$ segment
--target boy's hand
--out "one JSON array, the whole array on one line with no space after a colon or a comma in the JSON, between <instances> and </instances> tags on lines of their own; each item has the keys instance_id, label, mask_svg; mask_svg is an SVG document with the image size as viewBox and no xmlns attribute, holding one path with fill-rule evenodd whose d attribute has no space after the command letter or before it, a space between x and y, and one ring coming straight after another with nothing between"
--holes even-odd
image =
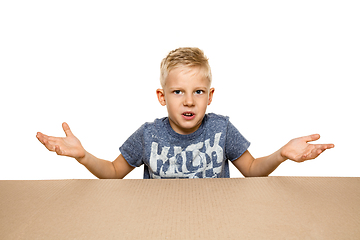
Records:
<instances>
[{"instance_id":1,"label":"boy's hand","mask_svg":"<svg viewBox=\"0 0 360 240\"><path fill-rule=\"evenodd\" d=\"M84 157L86 152L84 148L82 146L79 140L74 136L69 127L67 123L64 122L62 125L64 131L66 135L66 137L53 137L45 135L39 132L38 132L36 136L41 143L50 151L53 151L60 155L76 158L78 160Z\"/></svg>"},{"instance_id":2,"label":"boy's hand","mask_svg":"<svg viewBox=\"0 0 360 240\"><path fill-rule=\"evenodd\" d=\"M288 143L281 149L281 156L284 158L292 160L298 162L302 162L307 160L314 159L319 156L322 152L326 150L334 147L334 144L309 144L308 142L314 141L319 139L321 135L317 134L313 134L315 135L311 135L294 139L293 139Z\"/></svg>"}]
</instances>

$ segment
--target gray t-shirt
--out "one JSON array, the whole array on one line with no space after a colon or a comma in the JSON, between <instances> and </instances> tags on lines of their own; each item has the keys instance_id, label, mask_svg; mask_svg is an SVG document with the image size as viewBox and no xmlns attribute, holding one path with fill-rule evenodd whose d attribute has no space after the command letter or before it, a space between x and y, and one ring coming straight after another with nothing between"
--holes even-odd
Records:
<instances>
[{"instance_id":1,"label":"gray t-shirt","mask_svg":"<svg viewBox=\"0 0 360 240\"><path fill-rule=\"evenodd\" d=\"M230 122L228 117L210 113L205 115L202 123L198 130L193 133L186 135L182 135L175 132L171 127L168 118L157 119L153 122L144 124L126 140L124 144L120 147L120 151L128 163L134 167L138 167L144 164L144 179L155 178L230 178L228 160L233 161L240 157L248 148L250 144Z\"/></svg>"}]
</instances>

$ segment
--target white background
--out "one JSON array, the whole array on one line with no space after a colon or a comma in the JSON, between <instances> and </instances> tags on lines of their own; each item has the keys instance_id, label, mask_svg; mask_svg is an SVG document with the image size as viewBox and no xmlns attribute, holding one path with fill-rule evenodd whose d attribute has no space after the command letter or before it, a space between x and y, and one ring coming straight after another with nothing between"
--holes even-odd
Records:
<instances>
[{"instance_id":1,"label":"white background","mask_svg":"<svg viewBox=\"0 0 360 240\"><path fill-rule=\"evenodd\" d=\"M335 144L335 148L324 153L317 159L303 163L285 162L271 175L276 176L350 176L360 177L359 150L360 120L358 87L360 76L360 10L358 1L337 0L333 1L264 1L77 1L5 1L0 2L0 98L1 102L0 147L0 179L62 179L95 178L75 160L48 152L35 137L38 130L49 135L64 136L60 123L66 121L87 150L98 157L113 161L119 154L118 148L142 123L166 116L166 109L157 102L155 91L159 86L159 64L168 52L178 47L193 46L201 48L209 58L213 74L214 99L207 111L230 116L231 121L252 144L249 150L256 157L271 154L293 138L319 132L322 137L318 142ZM142 178L143 170L142 166L129 174L126 178ZM235 168L231 168L232 177L241 177Z\"/></svg>"}]
</instances>

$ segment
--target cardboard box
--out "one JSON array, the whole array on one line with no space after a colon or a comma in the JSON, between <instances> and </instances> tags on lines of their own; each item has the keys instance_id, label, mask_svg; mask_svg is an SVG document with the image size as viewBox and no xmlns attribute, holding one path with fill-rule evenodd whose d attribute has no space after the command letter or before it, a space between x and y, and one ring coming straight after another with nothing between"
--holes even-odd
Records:
<instances>
[{"instance_id":1,"label":"cardboard box","mask_svg":"<svg viewBox=\"0 0 360 240\"><path fill-rule=\"evenodd\" d=\"M58 180L36 181L0 181L0 239L360 239L360 178L290 177L270 177L262 178L210 179L156 180Z\"/></svg>"}]
</instances>

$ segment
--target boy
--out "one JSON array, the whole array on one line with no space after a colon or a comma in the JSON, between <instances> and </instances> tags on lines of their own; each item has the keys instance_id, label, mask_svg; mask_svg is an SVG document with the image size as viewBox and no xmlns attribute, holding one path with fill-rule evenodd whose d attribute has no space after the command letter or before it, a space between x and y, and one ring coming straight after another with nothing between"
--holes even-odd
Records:
<instances>
[{"instance_id":1,"label":"boy","mask_svg":"<svg viewBox=\"0 0 360 240\"><path fill-rule=\"evenodd\" d=\"M62 125L66 138L51 137L37 132L37 138L49 151L54 151L59 155L69 156L74 158L98 178L123 178L136 167L145 164L144 171L144 178L191 178L230 177L228 162L231 161L240 172L246 177L267 176L283 162L288 159L299 162L315 158L327 149L334 148L334 144L309 144L308 142L317 140L321 137L317 134L298 138L292 140L276 152L268 156L255 159L247 149L250 144L230 122L229 118L214 114L206 114L207 106L211 104L215 88L210 88L212 79L211 72L208 60L202 51L197 48L180 48L170 52L161 62L161 74L160 79L162 88L156 91L160 104L167 107L168 116L143 125L120 147L121 154L112 162L97 158L86 151L82 146L79 140L75 137L66 123Z\"/></svg>"}]
</instances>

